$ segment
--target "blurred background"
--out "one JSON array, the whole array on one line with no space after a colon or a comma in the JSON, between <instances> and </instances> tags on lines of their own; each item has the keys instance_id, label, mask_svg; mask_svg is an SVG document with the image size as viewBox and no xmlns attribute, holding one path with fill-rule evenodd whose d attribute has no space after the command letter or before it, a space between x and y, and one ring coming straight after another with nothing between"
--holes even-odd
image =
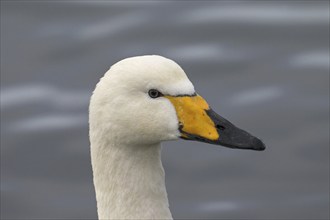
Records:
<instances>
[{"instance_id":1,"label":"blurred background","mask_svg":"<svg viewBox=\"0 0 330 220\"><path fill-rule=\"evenodd\" d=\"M218 219L329 219L329 1L181 1L177 2L125 1L1 1L1 219L33 219L37 218L76 219L92 219L97 217L89 150L88 127L88 109L89 99L95 85L112 64L126 57L147 54L159 54L175 60L183 67L199 93L207 99L213 109L236 124L263 139L268 148L263 152L234 150L195 142L180 141L164 143L162 154L171 211L175 218Z\"/></svg>"}]
</instances>

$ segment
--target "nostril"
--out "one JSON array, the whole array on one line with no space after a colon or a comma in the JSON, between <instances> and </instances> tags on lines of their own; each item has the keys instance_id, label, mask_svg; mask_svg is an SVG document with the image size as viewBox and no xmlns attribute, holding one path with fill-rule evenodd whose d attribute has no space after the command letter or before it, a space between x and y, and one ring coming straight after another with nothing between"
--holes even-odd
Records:
<instances>
[{"instance_id":1,"label":"nostril","mask_svg":"<svg viewBox=\"0 0 330 220\"><path fill-rule=\"evenodd\" d=\"M220 130L225 130L225 127L221 125L216 125L216 128Z\"/></svg>"}]
</instances>

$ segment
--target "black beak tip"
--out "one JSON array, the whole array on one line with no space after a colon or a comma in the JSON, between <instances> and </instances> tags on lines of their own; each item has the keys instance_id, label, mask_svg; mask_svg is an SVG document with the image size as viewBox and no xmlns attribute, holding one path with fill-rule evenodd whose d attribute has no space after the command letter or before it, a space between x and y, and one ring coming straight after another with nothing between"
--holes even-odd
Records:
<instances>
[{"instance_id":1,"label":"black beak tip","mask_svg":"<svg viewBox=\"0 0 330 220\"><path fill-rule=\"evenodd\" d=\"M252 146L253 150L260 151L264 151L266 147L265 145L260 139L256 138L255 138L252 143Z\"/></svg>"}]
</instances>

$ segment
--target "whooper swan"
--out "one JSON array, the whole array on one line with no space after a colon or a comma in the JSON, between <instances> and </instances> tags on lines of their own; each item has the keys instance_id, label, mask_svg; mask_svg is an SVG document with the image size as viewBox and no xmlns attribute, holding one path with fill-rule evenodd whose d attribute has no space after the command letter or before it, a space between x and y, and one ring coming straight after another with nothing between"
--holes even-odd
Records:
<instances>
[{"instance_id":1,"label":"whooper swan","mask_svg":"<svg viewBox=\"0 0 330 220\"><path fill-rule=\"evenodd\" d=\"M160 56L151 55L128 58L114 64L99 82L91 98L89 110L89 130L91 146L91 156L98 215L99 219L172 219L165 186L164 170L161 161L161 142L176 139L194 140L233 148L257 150L261 151L265 149L265 145L257 138L238 128L212 110L204 99L195 92L194 87L180 66L173 61Z\"/></svg>"}]
</instances>

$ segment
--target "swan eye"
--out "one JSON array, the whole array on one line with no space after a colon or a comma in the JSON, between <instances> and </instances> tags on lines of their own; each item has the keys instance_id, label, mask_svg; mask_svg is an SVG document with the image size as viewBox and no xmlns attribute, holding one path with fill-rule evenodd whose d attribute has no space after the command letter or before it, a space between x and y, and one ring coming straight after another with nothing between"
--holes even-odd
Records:
<instances>
[{"instance_id":1,"label":"swan eye","mask_svg":"<svg viewBox=\"0 0 330 220\"><path fill-rule=\"evenodd\" d=\"M155 89L150 89L148 92L149 96L152 98L157 98L163 95L162 94L162 93Z\"/></svg>"}]
</instances>

